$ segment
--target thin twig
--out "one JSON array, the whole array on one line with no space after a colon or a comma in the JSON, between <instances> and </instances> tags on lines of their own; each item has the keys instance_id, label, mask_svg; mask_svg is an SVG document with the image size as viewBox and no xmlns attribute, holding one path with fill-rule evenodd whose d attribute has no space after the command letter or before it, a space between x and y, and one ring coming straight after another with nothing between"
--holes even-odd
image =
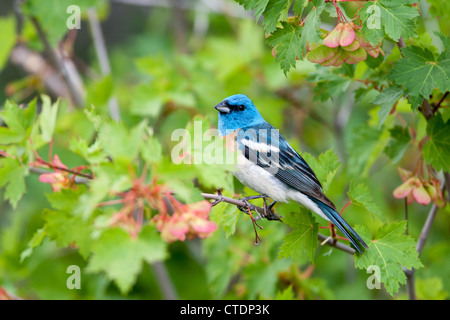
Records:
<instances>
[{"instance_id":1,"label":"thin twig","mask_svg":"<svg viewBox=\"0 0 450 320\"><path fill-rule=\"evenodd\" d=\"M41 159L38 159L39 164L42 164L42 167L47 167L56 170L58 170L70 173L76 175L81 176L88 179L93 179L93 176L89 174L86 174L76 171L66 168L58 166ZM30 169L32 167L34 167L30 165Z\"/></svg>"},{"instance_id":2,"label":"thin twig","mask_svg":"<svg viewBox=\"0 0 450 320\"><path fill-rule=\"evenodd\" d=\"M447 191L447 198L450 202L450 173L446 172L444 172L444 185Z\"/></svg>"},{"instance_id":3,"label":"thin twig","mask_svg":"<svg viewBox=\"0 0 450 320\"><path fill-rule=\"evenodd\" d=\"M75 183L80 184L89 184L92 180L91 178L87 178L85 177L79 176L79 173L76 173L75 180L74 178ZM29 167L30 172L38 174L50 173L46 170L41 168L33 167Z\"/></svg>"},{"instance_id":4,"label":"thin twig","mask_svg":"<svg viewBox=\"0 0 450 320\"><path fill-rule=\"evenodd\" d=\"M89 8L88 11L89 22L95 49L99 63L102 75L106 76L111 74L111 68L109 58L99 20L96 10L93 8ZM113 95L108 102L110 116L116 121L120 121L120 112L117 98Z\"/></svg>"},{"instance_id":5,"label":"thin twig","mask_svg":"<svg viewBox=\"0 0 450 320\"><path fill-rule=\"evenodd\" d=\"M419 239L416 245L416 249L420 256L427 239L433 222L437 212L438 207L434 203L428 215L419 237ZM404 272L406 276L407 280L408 295L410 300L416 300L417 298L415 288L415 282L414 278L415 274L415 268L411 269L411 270L404 268Z\"/></svg>"},{"instance_id":6,"label":"thin twig","mask_svg":"<svg viewBox=\"0 0 450 320\"><path fill-rule=\"evenodd\" d=\"M322 234L318 233L318 238L322 243L336 248L350 254L354 254L356 250L344 244ZM242 207L246 207L248 205L244 201L227 197L220 195L216 194L202 193L202 196L206 199L211 200L215 200L216 204L219 202L224 202L232 204L238 206ZM267 215L266 209L258 206L251 205L251 210L258 212L261 217L266 217ZM275 212L274 214L279 217ZM257 220L257 218L254 219Z\"/></svg>"},{"instance_id":7,"label":"thin twig","mask_svg":"<svg viewBox=\"0 0 450 320\"><path fill-rule=\"evenodd\" d=\"M424 99L421 107L421 111L424 116L425 117L427 121L433 116L433 111L427 99Z\"/></svg>"},{"instance_id":8,"label":"thin twig","mask_svg":"<svg viewBox=\"0 0 450 320\"><path fill-rule=\"evenodd\" d=\"M160 288L161 293L165 300L178 300L178 296L169 274L163 262L158 261L149 265L154 273L156 279Z\"/></svg>"},{"instance_id":9,"label":"thin twig","mask_svg":"<svg viewBox=\"0 0 450 320\"><path fill-rule=\"evenodd\" d=\"M430 231L437 212L438 208L434 203L422 228L416 247L416 249L420 256L428 237Z\"/></svg>"},{"instance_id":10,"label":"thin twig","mask_svg":"<svg viewBox=\"0 0 450 320\"><path fill-rule=\"evenodd\" d=\"M43 43L49 56L49 57L54 68L59 71L70 92L73 103L78 107L81 107L83 104L83 99L78 91L77 91L75 83L72 80L63 62L58 56L47 38L44 31L36 17L32 17L31 20L38 34L40 39Z\"/></svg>"},{"instance_id":11,"label":"thin twig","mask_svg":"<svg viewBox=\"0 0 450 320\"><path fill-rule=\"evenodd\" d=\"M353 255L355 252L355 250L349 246L346 245L330 237L328 237L322 234L318 233L318 239L324 244L326 244Z\"/></svg>"},{"instance_id":12,"label":"thin twig","mask_svg":"<svg viewBox=\"0 0 450 320\"><path fill-rule=\"evenodd\" d=\"M406 47L406 45L404 39L401 37L400 37L397 43L397 45L400 50L402 56L403 58L403 52L402 54L401 49Z\"/></svg>"},{"instance_id":13,"label":"thin twig","mask_svg":"<svg viewBox=\"0 0 450 320\"><path fill-rule=\"evenodd\" d=\"M450 91L446 91L442 97L439 102L433 105L433 111L436 112L437 110L446 98L448 96L449 92Z\"/></svg>"},{"instance_id":14,"label":"thin twig","mask_svg":"<svg viewBox=\"0 0 450 320\"><path fill-rule=\"evenodd\" d=\"M415 284L414 275L415 269L411 269L413 270L404 270L405 274L407 278L407 282L408 294L410 300L417 300L415 289Z\"/></svg>"},{"instance_id":15,"label":"thin twig","mask_svg":"<svg viewBox=\"0 0 450 320\"><path fill-rule=\"evenodd\" d=\"M429 212L425 222L422 228L418 241L416 245L416 249L419 255L420 256L423 249L428 238L431 227L436 216L437 210L438 212L438 208L434 203ZM411 270L404 268L404 272L407 278L407 282L409 298L411 300L416 300L415 285L414 278L415 268L411 269ZM446 191L445 190L445 183L442 188L442 192Z\"/></svg>"},{"instance_id":16,"label":"thin twig","mask_svg":"<svg viewBox=\"0 0 450 320\"><path fill-rule=\"evenodd\" d=\"M219 203L220 202L224 202L232 204L241 207L245 208L249 205L248 204L242 200L230 198L225 196L216 194L202 193L201 195L206 199L211 200L215 200L215 204ZM250 210L254 211L258 213L258 216L253 219L258 220L261 218L267 218L270 220L281 220L281 216L280 216L274 212L261 207L260 207L250 204Z\"/></svg>"}]
</instances>

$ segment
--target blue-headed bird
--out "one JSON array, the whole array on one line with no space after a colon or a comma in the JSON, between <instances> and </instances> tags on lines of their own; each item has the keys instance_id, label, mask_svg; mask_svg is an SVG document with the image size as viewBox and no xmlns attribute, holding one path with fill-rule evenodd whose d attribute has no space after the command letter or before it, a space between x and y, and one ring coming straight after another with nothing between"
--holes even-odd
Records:
<instances>
[{"instance_id":1,"label":"blue-headed bird","mask_svg":"<svg viewBox=\"0 0 450 320\"><path fill-rule=\"evenodd\" d=\"M292 200L302 205L335 225L349 240L359 253L363 253L368 246L355 231L342 217L337 211L335 206L323 193L321 184L313 171L303 158L294 150L279 132L263 118L253 103L246 95L236 94L225 99L214 107L219 111L218 126L220 135L227 137L227 145L231 140L238 155L236 167L233 173L235 177L245 185L257 192L274 200L271 206L277 202L285 202Z\"/></svg>"}]
</instances>

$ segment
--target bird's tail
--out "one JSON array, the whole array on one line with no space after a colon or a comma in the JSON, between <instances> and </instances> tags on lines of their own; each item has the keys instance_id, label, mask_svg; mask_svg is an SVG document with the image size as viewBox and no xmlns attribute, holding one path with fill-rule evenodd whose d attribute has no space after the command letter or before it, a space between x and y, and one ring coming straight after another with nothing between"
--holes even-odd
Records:
<instances>
[{"instance_id":1,"label":"bird's tail","mask_svg":"<svg viewBox=\"0 0 450 320\"><path fill-rule=\"evenodd\" d=\"M356 232L342 217L337 211L331 208L327 205L315 199L311 199L316 203L323 212L329 219L350 241L359 253L363 253L368 247L366 243L362 239Z\"/></svg>"}]
</instances>

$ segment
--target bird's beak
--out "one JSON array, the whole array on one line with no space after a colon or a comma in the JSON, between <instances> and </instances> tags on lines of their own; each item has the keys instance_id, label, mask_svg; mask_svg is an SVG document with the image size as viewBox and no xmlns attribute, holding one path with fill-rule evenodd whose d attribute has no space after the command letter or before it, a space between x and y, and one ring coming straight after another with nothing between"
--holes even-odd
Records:
<instances>
[{"instance_id":1,"label":"bird's beak","mask_svg":"<svg viewBox=\"0 0 450 320\"><path fill-rule=\"evenodd\" d=\"M231 109L223 102L220 103L215 106L215 109L219 111L221 113L230 113Z\"/></svg>"}]
</instances>

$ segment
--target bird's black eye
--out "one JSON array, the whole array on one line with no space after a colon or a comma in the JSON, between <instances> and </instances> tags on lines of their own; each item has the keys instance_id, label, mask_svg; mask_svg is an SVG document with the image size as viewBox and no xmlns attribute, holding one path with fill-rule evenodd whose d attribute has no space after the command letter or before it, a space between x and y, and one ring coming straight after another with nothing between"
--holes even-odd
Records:
<instances>
[{"instance_id":1,"label":"bird's black eye","mask_svg":"<svg viewBox=\"0 0 450 320\"><path fill-rule=\"evenodd\" d=\"M243 105L239 105L238 108L239 111L243 111L245 108L245 106Z\"/></svg>"}]
</instances>

